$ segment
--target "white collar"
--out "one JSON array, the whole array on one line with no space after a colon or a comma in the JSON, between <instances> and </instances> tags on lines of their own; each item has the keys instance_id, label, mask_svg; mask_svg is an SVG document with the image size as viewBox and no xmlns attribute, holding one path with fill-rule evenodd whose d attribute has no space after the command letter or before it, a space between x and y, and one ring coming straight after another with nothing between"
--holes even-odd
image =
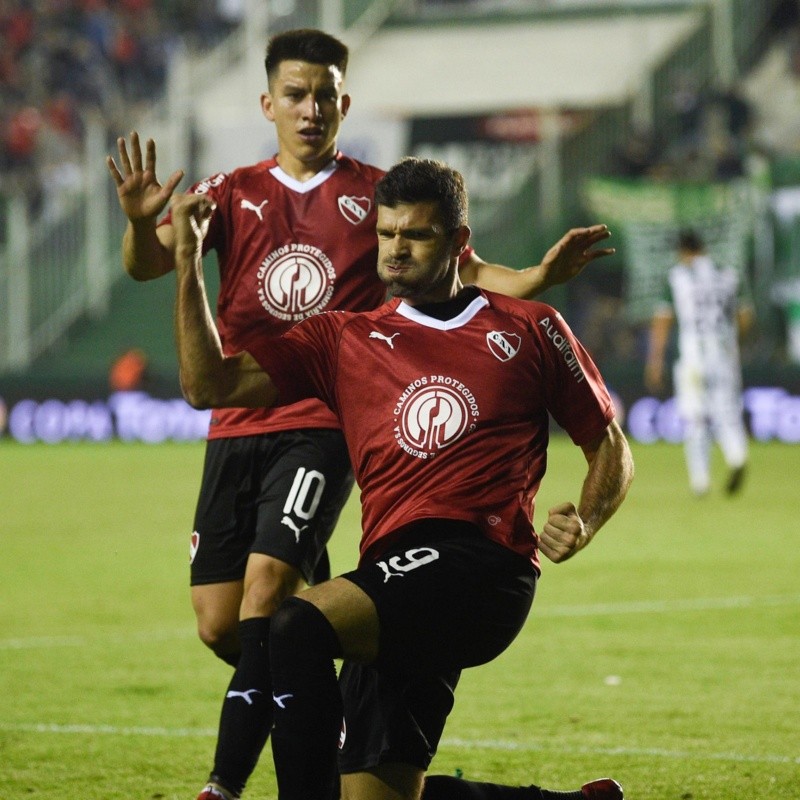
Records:
<instances>
[{"instance_id":1,"label":"white collar","mask_svg":"<svg viewBox=\"0 0 800 800\"><path fill-rule=\"evenodd\" d=\"M277 180L288 188L299 193L307 193L325 182L337 169L337 162L335 158L310 179L306 181L300 181L290 176L277 164L269 170L270 174Z\"/></svg>"},{"instance_id":2,"label":"white collar","mask_svg":"<svg viewBox=\"0 0 800 800\"><path fill-rule=\"evenodd\" d=\"M454 318L447 320L441 320L427 315L419 311L413 306L401 301L396 310L398 314L410 320L426 327L441 330L450 330L464 326L473 319L480 310L489 304L487 298L481 294L472 300L464 310Z\"/></svg>"}]
</instances>

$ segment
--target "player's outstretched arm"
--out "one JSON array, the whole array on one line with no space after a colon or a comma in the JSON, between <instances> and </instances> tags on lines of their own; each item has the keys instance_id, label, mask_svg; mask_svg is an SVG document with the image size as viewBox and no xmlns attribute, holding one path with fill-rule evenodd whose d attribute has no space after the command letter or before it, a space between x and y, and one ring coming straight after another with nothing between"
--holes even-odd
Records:
<instances>
[{"instance_id":1,"label":"player's outstretched arm","mask_svg":"<svg viewBox=\"0 0 800 800\"><path fill-rule=\"evenodd\" d=\"M613 420L600 437L582 447L588 464L588 469L577 508L569 501L548 510L548 518L540 535L540 550L550 560L557 563L567 560L589 543L596 533L615 512L625 498L634 474L633 459L625 436L617 422Z\"/></svg>"},{"instance_id":2,"label":"player's outstretched arm","mask_svg":"<svg viewBox=\"0 0 800 800\"><path fill-rule=\"evenodd\" d=\"M483 288L519 298L531 299L552 286L564 283L579 275L588 264L596 259L614 254L615 248L599 248L595 246L612 235L606 225L595 225L590 227L572 229L547 251L541 264L518 270L496 264L487 263L473 253L460 269L462 283L475 283Z\"/></svg>"},{"instance_id":3,"label":"player's outstretched arm","mask_svg":"<svg viewBox=\"0 0 800 800\"><path fill-rule=\"evenodd\" d=\"M174 268L173 248L174 238L171 225L157 228L158 217L165 208L184 173L181 169L173 172L164 184L160 184L156 176L156 146L152 138L147 141L144 163L138 133L134 130L130 136L130 152L124 137L117 139L120 165L109 155L105 162L116 186L120 204L129 221L123 239L123 264L129 275L137 280L147 280L161 276Z\"/></svg>"},{"instance_id":4,"label":"player's outstretched arm","mask_svg":"<svg viewBox=\"0 0 800 800\"><path fill-rule=\"evenodd\" d=\"M233 407L268 407L276 401L277 391L271 380L249 353L243 352L228 357L224 355L221 343L208 302L203 279L202 258L202 243L214 206L212 201L202 195L178 195L172 198L173 227L175 231L175 267L177 282L175 309L175 332L182 391L186 401L196 408Z\"/></svg>"}]
</instances>

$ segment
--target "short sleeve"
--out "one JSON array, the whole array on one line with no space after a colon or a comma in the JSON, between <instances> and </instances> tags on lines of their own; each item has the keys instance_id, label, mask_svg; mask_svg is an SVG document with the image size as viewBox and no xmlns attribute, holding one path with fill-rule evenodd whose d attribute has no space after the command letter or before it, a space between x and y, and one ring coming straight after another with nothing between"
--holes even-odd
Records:
<instances>
[{"instance_id":1,"label":"short sleeve","mask_svg":"<svg viewBox=\"0 0 800 800\"><path fill-rule=\"evenodd\" d=\"M576 445L583 445L600 435L614 418L614 406L601 375L593 360L558 312L550 308L550 313L540 320L536 328L547 363L546 401L548 410L558 424L565 430Z\"/></svg>"},{"instance_id":2,"label":"short sleeve","mask_svg":"<svg viewBox=\"0 0 800 800\"><path fill-rule=\"evenodd\" d=\"M279 338L251 335L244 343L243 349L250 353L269 376L278 389L278 400L276 405L285 405L311 398L321 399L335 412L335 395L336 349L338 338L338 326L332 323L332 318L336 316L336 312L317 314L299 323Z\"/></svg>"}]
</instances>

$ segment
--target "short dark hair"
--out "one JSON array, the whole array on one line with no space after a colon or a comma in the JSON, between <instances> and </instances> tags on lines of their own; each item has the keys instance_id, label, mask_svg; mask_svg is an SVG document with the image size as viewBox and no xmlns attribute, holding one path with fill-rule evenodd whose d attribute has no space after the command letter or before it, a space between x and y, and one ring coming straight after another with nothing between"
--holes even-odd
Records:
<instances>
[{"instance_id":1,"label":"short dark hair","mask_svg":"<svg viewBox=\"0 0 800 800\"><path fill-rule=\"evenodd\" d=\"M700 253L704 251L705 246L702 237L693 229L686 229L679 231L677 239L677 246L679 250L694 253Z\"/></svg>"},{"instance_id":2,"label":"short dark hair","mask_svg":"<svg viewBox=\"0 0 800 800\"><path fill-rule=\"evenodd\" d=\"M316 29L294 29L277 34L269 39L264 63L268 81L272 79L282 61L297 60L315 64L336 66L344 76L348 65L349 49L343 42L324 32Z\"/></svg>"},{"instance_id":3,"label":"short dark hair","mask_svg":"<svg viewBox=\"0 0 800 800\"><path fill-rule=\"evenodd\" d=\"M413 157L408 157L395 164L376 184L375 197L376 204L394 208L400 203L437 202L447 232L452 232L467 224L468 216L468 199L463 177L459 172L440 161Z\"/></svg>"}]
</instances>

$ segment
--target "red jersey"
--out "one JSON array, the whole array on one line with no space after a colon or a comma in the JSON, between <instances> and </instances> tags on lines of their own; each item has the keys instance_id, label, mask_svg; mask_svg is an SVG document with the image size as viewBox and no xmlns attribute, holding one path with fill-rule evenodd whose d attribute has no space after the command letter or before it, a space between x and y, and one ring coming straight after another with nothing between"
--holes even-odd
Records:
<instances>
[{"instance_id":1,"label":"red jersey","mask_svg":"<svg viewBox=\"0 0 800 800\"><path fill-rule=\"evenodd\" d=\"M538 570L538 540L532 528L535 495L545 471L550 413L578 446L601 434L614 416L612 402L596 366L556 310L545 304L508 298L492 292L482 292L454 320L438 321L395 298L372 312L323 314L303 322L280 339L251 341L248 349L274 380L282 403L317 396L335 412L342 425L361 496L363 533L360 549L362 559L376 559L393 539L387 537L423 517L465 520L479 526L489 538L531 559Z\"/></svg>"},{"instance_id":2,"label":"red jersey","mask_svg":"<svg viewBox=\"0 0 800 800\"><path fill-rule=\"evenodd\" d=\"M340 154L309 182L299 182L283 172L274 158L196 183L189 191L208 195L217 204L203 245L205 253L214 248L219 262L220 286L216 315L224 353L231 355L243 349L243 343L253 336L278 337L298 321L324 310L369 310L384 302L387 292L377 276L376 214L373 201L374 185L385 172ZM213 410L208 438L221 438L300 428L339 428L337 418L318 400L306 400L290 408ZM171 223L171 214L162 223Z\"/></svg>"}]
</instances>

